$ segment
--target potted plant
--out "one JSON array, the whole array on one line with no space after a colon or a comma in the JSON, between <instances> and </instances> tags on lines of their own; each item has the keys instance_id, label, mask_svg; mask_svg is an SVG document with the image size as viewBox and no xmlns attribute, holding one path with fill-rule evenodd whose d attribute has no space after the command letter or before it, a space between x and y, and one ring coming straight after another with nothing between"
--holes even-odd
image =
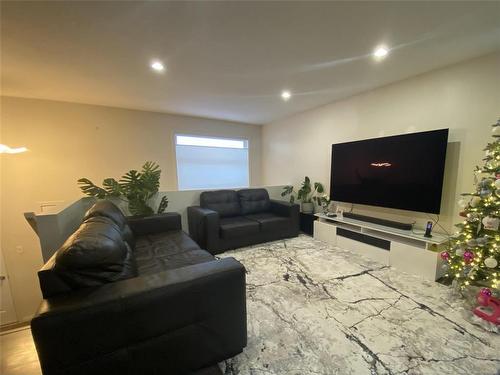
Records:
<instances>
[{"instance_id":1,"label":"potted plant","mask_svg":"<svg viewBox=\"0 0 500 375\"><path fill-rule=\"evenodd\" d=\"M136 216L146 216L163 213L168 205L168 200L166 196L162 197L156 210L151 207L150 204L158 194L159 182L161 171L158 164L148 161L142 167L142 171L131 170L122 176L118 181L113 178L107 178L103 180L102 188L96 185L86 178L82 178L77 181L81 189L84 194L101 199L120 200L128 203L128 209L131 215Z\"/></svg>"},{"instance_id":2,"label":"potted plant","mask_svg":"<svg viewBox=\"0 0 500 375\"><path fill-rule=\"evenodd\" d=\"M285 186L280 196L284 197L288 195L290 196L290 202L294 203L295 199L301 200L301 208L302 212L307 213L314 213L314 202L320 205L321 203L319 194L321 194L324 192L324 188L322 184L318 182L314 182L314 184L312 184L309 177L305 176L304 180L301 185L300 189L296 193L293 186L289 185ZM297 197L295 197L295 193Z\"/></svg>"}]
</instances>

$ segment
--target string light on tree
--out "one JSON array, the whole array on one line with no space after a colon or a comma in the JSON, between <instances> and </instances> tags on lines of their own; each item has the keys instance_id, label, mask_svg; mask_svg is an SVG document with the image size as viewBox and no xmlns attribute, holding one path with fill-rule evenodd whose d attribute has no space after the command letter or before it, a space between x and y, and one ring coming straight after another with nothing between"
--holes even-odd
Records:
<instances>
[{"instance_id":1,"label":"string light on tree","mask_svg":"<svg viewBox=\"0 0 500 375\"><path fill-rule=\"evenodd\" d=\"M452 279L462 288L472 285L495 289L499 289L500 237L499 230L500 220L500 182L500 119L492 127L493 141L487 144L483 161L483 166L476 168L474 176L475 180L475 192L463 194L458 203L461 210L460 215L466 219L462 223L456 225L458 230L452 238L448 249L441 253L441 258L448 264L448 271L447 276Z\"/></svg>"}]
</instances>

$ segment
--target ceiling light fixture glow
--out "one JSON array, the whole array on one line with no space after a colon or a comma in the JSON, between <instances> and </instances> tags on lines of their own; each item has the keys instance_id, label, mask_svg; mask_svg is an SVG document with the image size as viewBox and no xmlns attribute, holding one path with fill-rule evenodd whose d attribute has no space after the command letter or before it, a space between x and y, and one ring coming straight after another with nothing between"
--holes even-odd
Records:
<instances>
[{"instance_id":1,"label":"ceiling light fixture glow","mask_svg":"<svg viewBox=\"0 0 500 375\"><path fill-rule=\"evenodd\" d=\"M0 144L0 154L4 153L9 154L15 154L25 152L29 150L25 147L22 147L12 148L6 145L2 144Z\"/></svg>"},{"instance_id":2,"label":"ceiling light fixture glow","mask_svg":"<svg viewBox=\"0 0 500 375\"><path fill-rule=\"evenodd\" d=\"M154 60L150 65L152 69L158 72L163 72L165 69L165 67L162 62L158 61L159 60Z\"/></svg>"},{"instance_id":3,"label":"ceiling light fixture glow","mask_svg":"<svg viewBox=\"0 0 500 375\"><path fill-rule=\"evenodd\" d=\"M282 90L281 97L284 101L288 101L291 97L291 95L290 91L284 90L283 92Z\"/></svg>"},{"instance_id":4,"label":"ceiling light fixture glow","mask_svg":"<svg viewBox=\"0 0 500 375\"><path fill-rule=\"evenodd\" d=\"M376 48L373 54L373 56L380 59L383 58L388 55L389 51L389 49L383 46L381 46Z\"/></svg>"}]
</instances>

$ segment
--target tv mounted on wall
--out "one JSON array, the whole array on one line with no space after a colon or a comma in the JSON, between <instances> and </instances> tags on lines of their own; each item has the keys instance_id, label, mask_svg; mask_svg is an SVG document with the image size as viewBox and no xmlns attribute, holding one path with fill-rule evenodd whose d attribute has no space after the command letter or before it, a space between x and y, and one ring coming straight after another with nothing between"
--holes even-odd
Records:
<instances>
[{"instance_id":1,"label":"tv mounted on wall","mask_svg":"<svg viewBox=\"0 0 500 375\"><path fill-rule=\"evenodd\" d=\"M332 153L330 195L331 199L336 201L439 214L440 210L443 181L448 135L448 129L438 130L335 144L332 145Z\"/></svg>"}]
</instances>

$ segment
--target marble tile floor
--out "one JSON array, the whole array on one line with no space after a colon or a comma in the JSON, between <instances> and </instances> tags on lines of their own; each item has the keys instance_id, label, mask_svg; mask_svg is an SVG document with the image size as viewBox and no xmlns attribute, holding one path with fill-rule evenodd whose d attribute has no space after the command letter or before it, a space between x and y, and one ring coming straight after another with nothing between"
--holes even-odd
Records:
<instances>
[{"instance_id":1,"label":"marble tile floor","mask_svg":"<svg viewBox=\"0 0 500 375\"><path fill-rule=\"evenodd\" d=\"M292 239L272 242L226 252L219 257L233 256L242 262L247 270L248 344L242 354L220 364L224 375L306 375L357 374L384 375L409 374L500 375L500 335L487 332L472 322L462 300L456 298L449 287L405 274L355 254L332 247L306 236ZM30 331L28 327L0 334L1 375L41 375L40 368Z\"/></svg>"},{"instance_id":2,"label":"marble tile floor","mask_svg":"<svg viewBox=\"0 0 500 375\"><path fill-rule=\"evenodd\" d=\"M223 372L228 375L262 375L285 374L293 375L362 374L416 374L491 375L500 374L500 335L488 332L471 322L470 311L463 308L464 302L456 297L449 287L400 272L350 252L335 248L306 236L264 244L223 253L221 257L234 257L246 265L247 275L248 343L243 353L221 364Z\"/></svg>"}]
</instances>

